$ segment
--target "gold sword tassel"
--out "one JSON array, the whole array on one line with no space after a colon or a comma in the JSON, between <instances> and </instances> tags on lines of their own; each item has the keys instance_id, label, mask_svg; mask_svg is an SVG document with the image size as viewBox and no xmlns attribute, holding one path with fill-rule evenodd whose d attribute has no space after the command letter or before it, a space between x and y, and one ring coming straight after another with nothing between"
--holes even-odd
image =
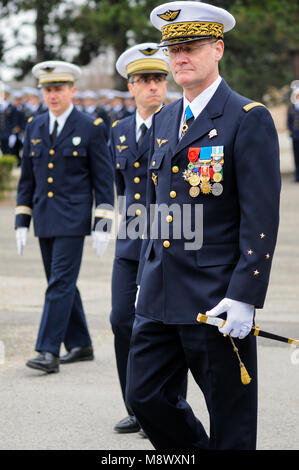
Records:
<instances>
[{"instance_id":1,"label":"gold sword tassel","mask_svg":"<svg viewBox=\"0 0 299 470\"><path fill-rule=\"evenodd\" d=\"M241 382L245 385L249 384L251 381L252 380L244 364L241 360L238 350L232 337L230 335L229 337L233 347L233 349L237 356L239 361L241 377Z\"/></svg>"}]
</instances>

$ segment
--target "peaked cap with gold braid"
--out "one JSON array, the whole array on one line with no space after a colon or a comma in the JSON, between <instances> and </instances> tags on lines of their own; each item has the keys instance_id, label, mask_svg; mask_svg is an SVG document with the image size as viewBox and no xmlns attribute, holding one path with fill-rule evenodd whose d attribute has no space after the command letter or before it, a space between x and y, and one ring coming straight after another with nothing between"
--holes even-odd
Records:
<instances>
[{"instance_id":1,"label":"peaked cap with gold braid","mask_svg":"<svg viewBox=\"0 0 299 470\"><path fill-rule=\"evenodd\" d=\"M67 62L61 61L46 61L37 64L33 67L32 72L34 77L38 79L38 86L39 88L43 87L58 86L62 84L69 83L73 83L80 77L81 73L81 69L77 66L73 64Z\"/></svg>"},{"instance_id":2,"label":"peaked cap with gold braid","mask_svg":"<svg viewBox=\"0 0 299 470\"><path fill-rule=\"evenodd\" d=\"M214 37L218 39L223 39L224 33L232 29L235 25L235 20L233 16L224 9L200 2L190 1L176 1L163 4L157 7L151 12L150 19L153 25L162 32L162 39L159 47L166 46L203 39Z\"/></svg>"},{"instance_id":3,"label":"peaked cap with gold braid","mask_svg":"<svg viewBox=\"0 0 299 470\"><path fill-rule=\"evenodd\" d=\"M133 74L140 73L160 73L169 74L168 59L156 43L141 43L130 48L121 54L116 63L116 69L120 75L126 78Z\"/></svg>"}]
</instances>

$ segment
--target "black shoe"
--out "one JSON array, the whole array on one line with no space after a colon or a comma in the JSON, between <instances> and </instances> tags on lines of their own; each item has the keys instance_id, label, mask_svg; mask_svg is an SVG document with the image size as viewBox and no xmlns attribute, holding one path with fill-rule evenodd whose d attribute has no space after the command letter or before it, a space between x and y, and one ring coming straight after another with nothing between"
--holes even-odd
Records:
<instances>
[{"instance_id":1,"label":"black shoe","mask_svg":"<svg viewBox=\"0 0 299 470\"><path fill-rule=\"evenodd\" d=\"M139 432L139 435L144 438L148 438L148 437L143 429L141 428Z\"/></svg>"},{"instance_id":2,"label":"black shoe","mask_svg":"<svg viewBox=\"0 0 299 470\"><path fill-rule=\"evenodd\" d=\"M114 430L119 433L132 433L137 432L140 430L140 426L135 417L136 416L130 416L130 415L120 421L115 425Z\"/></svg>"},{"instance_id":3,"label":"black shoe","mask_svg":"<svg viewBox=\"0 0 299 470\"><path fill-rule=\"evenodd\" d=\"M92 346L88 346L86 347L78 347L72 348L69 352L64 355L60 357L60 363L62 364L75 363L73 362L86 361L93 360L94 358L93 350Z\"/></svg>"},{"instance_id":4,"label":"black shoe","mask_svg":"<svg viewBox=\"0 0 299 470\"><path fill-rule=\"evenodd\" d=\"M29 367L35 369L41 370L45 372L50 373L59 372L59 358L50 352L41 352L36 358L28 360L26 364Z\"/></svg>"}]
</instances>

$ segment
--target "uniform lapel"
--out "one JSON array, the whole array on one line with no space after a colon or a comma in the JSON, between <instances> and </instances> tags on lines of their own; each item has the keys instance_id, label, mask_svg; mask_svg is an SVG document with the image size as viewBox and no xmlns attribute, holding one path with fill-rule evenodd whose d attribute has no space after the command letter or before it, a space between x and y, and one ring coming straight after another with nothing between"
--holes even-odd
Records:
<instances>
[{"instance_id":1,"label":"uniform lapel","mask_svg":"<svg viewBox=\"0 0 299 470\"><path fill-rule=\"evenodd\" d=\"M170 109L168 110L167 117L163 120L163 124L159 128L155 127L155 136L156 138L155 147L157 147L157 142L165 140L168 141L163 145L168 145L172 153L174 153L177 145L179 128L182 111L183 105L183 99L180 99L172 105L169 105ZM162 145L162 143L158 144L158 146Z\"/></svg>"},{"instance_id":2,"label":"uniform lapel","mask_svg":"<svg viewBox=\"0 0 299 470\"><path fill-rule=\"evenodd\" d=\"M133 156L134 161L135 160L139 157L138 152L136 141L136 130L135 132L136 127L136 123L135 114L131 116L131 117L127 122L127 126L125 129L124 135L126 136L126 145L128 145L131 152Z\"/></svg>"},{"instance_id":3,"label":"uniform lapel","mask_svg":"<svg viewBox=\"0 0 299 470\"><path fill-rule=\"evenodd\" d=\"M77 122L78 113L79 113L77 109L74 107L71 113L68 117L61 132L59 134L53 146L55 147L62 141L70 134L73 132Z\"/></svg>"},{"instance_id":4,"label":"uniform lapel","mask_svg":"<svg viewBox=\"0 0 299 470\"><path fill-rule=\"evenodd\" d=\"M178 143L175 149L174 157L178 152L189 146L195 141L197 141L213 129L215 128L215 123L214 125L213 119L222 115L224 110L224 106L231 91L230 89L224 80L222 80L218 88L213 96L207 105L201 113L193 123L188 131L182 139Z\"/></svg>"},{"instance_id":5,"label":"uniform lapel","mask_svg":"<svg viewBox=\"0 0 299 470\"><path fill-rule=\"evenodd\" d=\"M140 149L138 151L138 157L142 156L143 154L149 150L150 144L150 137L151 131L152 130L148 129L144 136Z\"/></svg>"},{"instance_id":6,"label":"uniform lapel","mask_svg":"<svg viewBox=\"0 0 299 470\"><path fill-rule=\"evenodd\" d=\"M51 147L52 145L50 140L49 127L49 112L42 114L40 118L39 130L39 134L40 134L39 138L41 138L43 142L45 142L48 147Z\"/></svg>"}]
</instances>

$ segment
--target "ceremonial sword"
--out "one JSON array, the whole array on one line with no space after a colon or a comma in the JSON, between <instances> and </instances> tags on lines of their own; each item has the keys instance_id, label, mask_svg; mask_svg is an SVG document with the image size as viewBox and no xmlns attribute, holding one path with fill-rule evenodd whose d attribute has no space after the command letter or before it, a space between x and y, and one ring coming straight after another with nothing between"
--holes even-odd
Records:
<instances>
[{"instance_id":1,"label":"ceremonial sword","mask_svg":"<svg viewBox=\"0 0 299 470\"><path fill-rule=\"evenodd\" d=\"M297 346L299 346L299 340L297 340L281 336L270 332L264 331L259 328L259 326L253 326L250 333L256 336L264 337L270 339L290 344ZM199 313L197 316L197 321L202 323L206 323L215 326L219 327L223 327L226 322L226 321L221 318L217 317L213 317L209 316Z\"/></svg>"},{"instance_id":2,"label":"ceremonial sword","mask_svg":"<svg viewBox=\"0 0 299 470\"><path fill-rule=\"evenodd\" d=\"M250 332L253 335L267 338L297 346L299 346L299 340L292 339L261 330L258 326L253 326ZM241 359L237 348L232 337L228 335L239 361L241 374L241 380L244 385L248 385L251 381L251 378L248 373L244 364ZM220 318L208 316L204 314L198 313L197 317L197 321L201 323L205 323L211 325L219 327L223 327L227 321Z\"/></svg>"}]
</instances>

